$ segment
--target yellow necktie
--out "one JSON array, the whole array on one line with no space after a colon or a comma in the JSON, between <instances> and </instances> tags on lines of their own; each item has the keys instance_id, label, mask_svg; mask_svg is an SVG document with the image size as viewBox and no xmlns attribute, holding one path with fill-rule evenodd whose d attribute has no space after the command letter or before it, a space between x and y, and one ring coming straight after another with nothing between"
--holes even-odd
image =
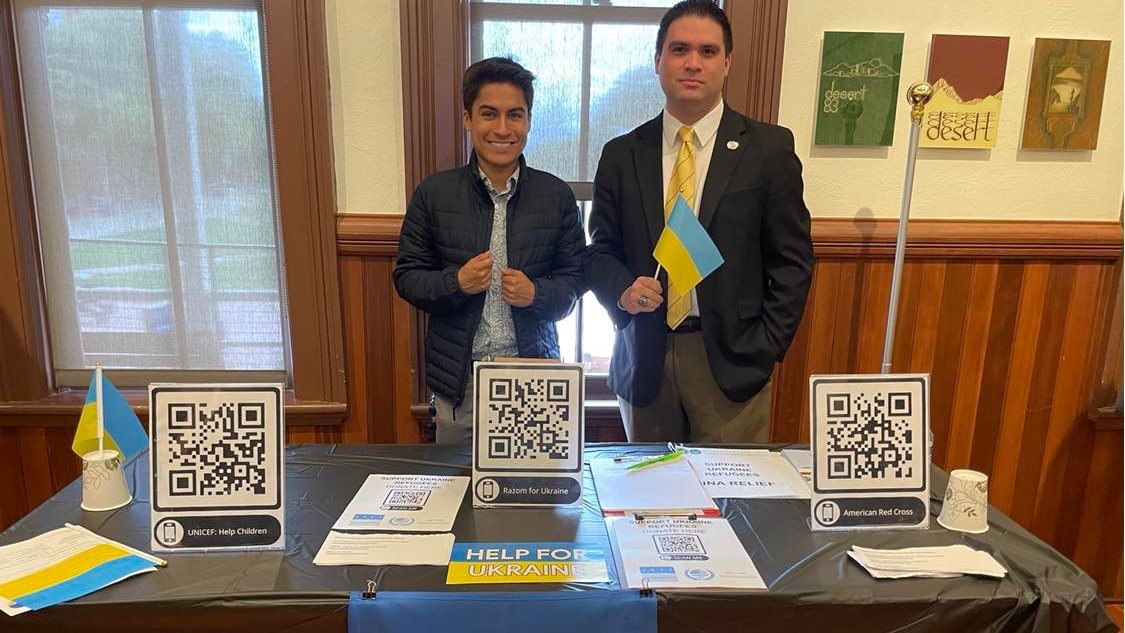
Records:
<instances>
[{"instance_id":1,"label":"yellow necktie","mask_svg":"<svg viewBox=\"0 0 1125 633\"><path fill-rule=\"evenodd\" d=\"M669 183L664 208L664 216L666 221L674 206L678 197L682 195L689 207L694 208L695 190L695 151L692 127L682 126L678 133L681 143ZM691 304L690 293L680 292L669 280L666 322L670 328L675 329L689 313Z\"/></svg>"}]
</instances>

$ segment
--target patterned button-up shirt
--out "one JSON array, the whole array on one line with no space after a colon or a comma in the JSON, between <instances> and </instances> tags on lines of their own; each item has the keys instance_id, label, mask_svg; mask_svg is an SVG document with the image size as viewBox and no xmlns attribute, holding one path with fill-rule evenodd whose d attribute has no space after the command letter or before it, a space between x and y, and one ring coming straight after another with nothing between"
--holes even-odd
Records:
<instances>
[{"instance_id":1,"label":"patterned button-up shirt","mask_svg":"<svg viewBox=\"0 0 1125 633\"><path fill-rule=\"evenodd\" d=\"M504 191L498 193L483 171L477 170L485 185L493 203L493 220L489 247L493 258L492 280L487 291L482 316L474 336L472 354L474 361L487 357L518 357L518 348L511 308L503 299L500 269L507 266L506 218L508 201L515 191L520 171L518 167L508 180Z\"/></svg>"}]
</instances>

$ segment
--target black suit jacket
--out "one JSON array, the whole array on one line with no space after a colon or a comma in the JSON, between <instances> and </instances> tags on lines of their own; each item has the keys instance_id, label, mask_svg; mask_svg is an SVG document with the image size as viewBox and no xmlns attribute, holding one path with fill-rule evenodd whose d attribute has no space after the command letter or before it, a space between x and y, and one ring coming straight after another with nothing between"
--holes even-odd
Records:
<instances>
[{"instance_id":1,"label":"black suit jacket","mask_svg":"<svg viewBox=\"0 0 1125 633\"><path fill-rule=\"evenodd\" d=\"M723 256L724 263L696 287L707 358L717 383L729 400L744 401L756 394L768 380L774 363L784 355L801 319L810 283L813 260L809 212L804 203L800 161L794 153L793 136L788 129L751 120L725 106L699 205L699 218ZM619 396L640 407L651 403L659 389L666 343L665 308L633 316L618 308L617 301L638 276L652 276L658 264L651 254L663 228L662 115L605 144L595 177L593 206L589 224L592 241L586 263L586 280L614 320L617 331L610 373L610 385Z\"/></svg>"}]
</instances>

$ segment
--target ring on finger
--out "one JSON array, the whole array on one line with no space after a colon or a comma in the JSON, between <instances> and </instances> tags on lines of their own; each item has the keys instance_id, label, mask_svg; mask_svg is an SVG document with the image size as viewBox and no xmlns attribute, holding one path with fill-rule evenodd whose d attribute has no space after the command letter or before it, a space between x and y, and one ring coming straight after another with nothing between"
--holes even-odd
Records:
<instances>
[{"instance_id":1,"label":"ring on finger","mask_svg":"<svg viewBox=\"0 0 1125 633\"><path fill-rule=\"evenodd\" d=\"M648 302L647 297L642 295L643 296L640 296L638 300L638 304L643 307L643 306L647 306Z\"/></svg>"}]
</instances>

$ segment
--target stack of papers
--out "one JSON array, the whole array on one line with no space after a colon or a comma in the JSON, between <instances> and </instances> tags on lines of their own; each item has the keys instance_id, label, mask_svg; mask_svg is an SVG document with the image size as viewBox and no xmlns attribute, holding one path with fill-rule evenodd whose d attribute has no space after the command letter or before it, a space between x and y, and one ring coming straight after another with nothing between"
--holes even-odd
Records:
<instances>
[{"instance_id":1,"label":"stack of papers","mask_svg":"<svg viewBox=\"0 0 1125 633\"><path fill-rule=\"evenodd\" d=\"M448 565L455 538L451 530L469 483L469 476L395 475L373 474L368 477L332 528L313 561L317 566L358 565ZM446 532L442 534L363 534L350 531Z\"/></svg>"},{"instance_id":2,"label":"stack of papers","mask_svg":"<svg viewBox=\"0 0 1125 633\"><path fill-rule=\"evenodd\" d=\"M916 577L949 578L968 574L1002 578L1008 572L987 552L975 550L964 545L951 545L940 547L923 547L892 550L863 548L854 545L848 555L862 566L875 578L897 578Z\"/></svg>"},{"instance_id":3,"label":"stack of papers","mask_svg":"<svg viewBox=\"0 0 1125 633\"><path fill-rule=\"evenodd\" d=\"M22 542L0 547L0 611L12 616L76 599L134 575L152 571L167 564L163 560L121 544L99 536L81 526L68 525Z\"/></svg>"},{"instance_id":4,"label":"stack of papers","mask_svg":"<svg viewBox=\"0 0 1125 633\"><path fill-rule=\"evenodd\" d=\"M719 509L701 485L688 461L682 458L672 459L629 471L629 466L645 460L645 455L614 458L603 458L591 460L590 466L603 515L620 515L632 513L647 515L682 515L695 514L713 516L719 516Z\"/></svg>"},{"instance_id":5,"label":"stack of papers","mask_svg":"<svg viewBox=\"0 0 1125 633\"><path fill-rule=\"evenodd\" d=\"M811 450L807 449L782 449L780 452L782 456L788 460L806 482L811 481L812 471L812 465Z\"/></svg>"}]
</instances>

